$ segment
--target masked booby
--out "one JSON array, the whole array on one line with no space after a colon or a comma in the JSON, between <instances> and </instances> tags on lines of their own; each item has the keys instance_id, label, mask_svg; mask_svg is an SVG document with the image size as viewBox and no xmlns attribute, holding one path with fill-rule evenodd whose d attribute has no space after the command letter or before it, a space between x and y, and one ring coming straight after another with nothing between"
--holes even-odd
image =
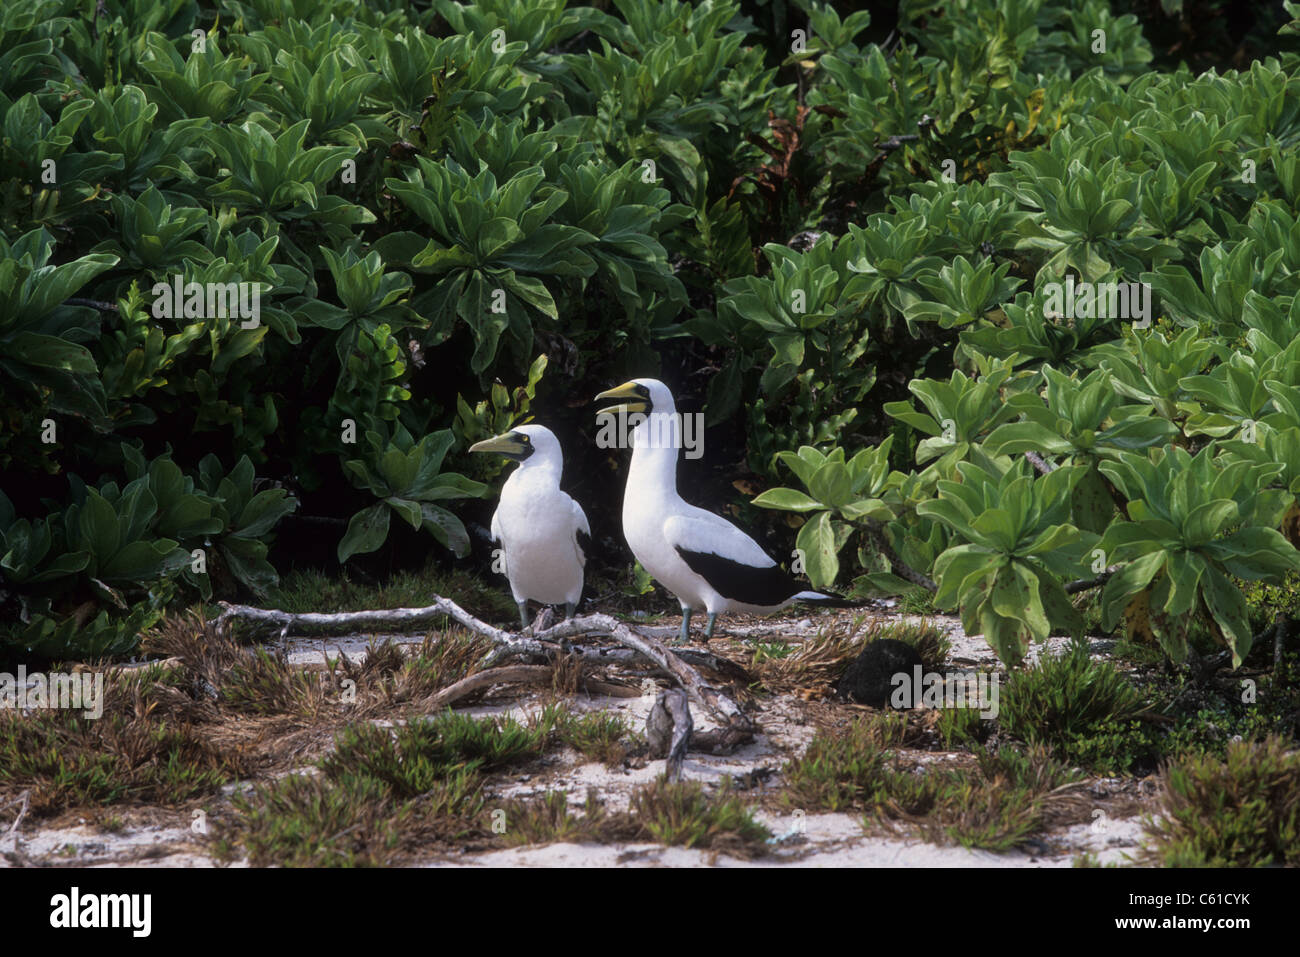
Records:
<instances>
[{"instance_id":1,"label":"masked booby","mask_svg":"<svg viewBox=\"0 0 1300 957\"><path fill-rule=\"evenodd\" d=\"M705 642L711 638L720 612L772 613L797 600L844 608L855 603L808 589L778 564L750 537L726 519L684 501L677 492L676 469L682 431L671 392L660 380L637 378L598 395L595 401L615 400L620 404L600 410L599 416L614 413L632 429L632 455L626 483L622 515L624 536L632 553L649 574L678 598L682 611L681 639L688 640L692 612L703 611L708 614Z\"/></svg>"},{"instance_id":2,"label":"masked booby","mask_svg":"<svg viewBox=\"0 0 1300 957\"><path fill-rule=\"evenodd\" d=\"M472 446L470 452L495 452L520 463L503 485L498 506L491 520L490 533L503 550L505 572L519 610L522 629L528 630L527 600L565 607L565 618L572 617L582 592L590 531L586 516L580 506L559 487L563 464L561 446L551 430L539 425L525 425Z\"/></svg>"}]
</instances>

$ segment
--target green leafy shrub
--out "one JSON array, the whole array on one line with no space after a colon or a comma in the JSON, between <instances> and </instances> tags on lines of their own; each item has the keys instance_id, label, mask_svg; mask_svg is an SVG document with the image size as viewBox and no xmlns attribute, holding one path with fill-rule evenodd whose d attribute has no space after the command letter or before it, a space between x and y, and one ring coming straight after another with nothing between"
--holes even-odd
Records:
<instances>
[{"instance_id":1,"label":"green leafy shrub","mask_svg":"<svg viewBox=\"0 0 1300 957\"><path fill-rule=\"evenodd\" d=\"M1231 743L1223 760L1212 756L1191 757L1172 763L1162 774L1161 816L1148 824L1148 839L1144 847L1147 858L1163 866L1202 867L1249 866L1293 866L1300 857L1300 761L1281 738L1271 737L1264 741Z\"/></svg>"},{"instance_id":2,"label":"green leafy shrub","mask_svg":"<svg viewBox=\"0 0 1300 957\"><path fill-rule=\"evenodd\" d=\"M1173 70L1169 17L1093 0L1076 8L995 0L905 5L888 48L868 14L838 5L622 0L600 9L563 3L246 0L117 0L90 8L51 0L12 0L0 15L0 461L6 650L131 651L133 631L177 601L264 594L293 560L398 568L409 535L433 537L439 562L475 568L467 533L501 464L464 462L465 445L527 413L556 409L617 375L681 374L683 410L699 399L723 452L774 487L792 472L804 488L770 489L759 504L803 516L795 541L818 588L847 575L859 592L928 593L1015 664L1033 640L1083 627L1064 597L1102 587L1102 624L1191 660L1182 623L1226 644L1240 663L1253 636L1238 581L1274 588L1292 569L1300 533L1300 160L1300 76L1292 31L1249 65ZM1145 282L1142 310L1063 301L1059 286ZM256 294L257 317L161 299L195 284ZM594 473L600 451L568 448L578 474ZM1210 17L1179 39L1202 58ZM330 529L326 548L302 547L304 530ZM1176 492L1195 477L1218 491Z\"/></svg>"}]
</instances>

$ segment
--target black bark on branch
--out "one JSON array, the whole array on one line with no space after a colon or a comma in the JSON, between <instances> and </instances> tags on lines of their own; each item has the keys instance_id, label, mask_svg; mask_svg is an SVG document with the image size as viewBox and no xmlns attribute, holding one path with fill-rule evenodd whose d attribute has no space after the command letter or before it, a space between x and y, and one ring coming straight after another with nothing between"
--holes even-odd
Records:
<instances>
[{"instance_id":1,"label":"black bark on branch","mask_svg":"<svg viewBox=\"0 0 1300 957\"><path fill-rule=\"evenodd\" d=\"M902 147L905 143L919 141L919 134L904 134L902 135L894 135L882 142L877 144L877 148L885 152L889 152Z\"/></svg>"},{"instance_id":2,"label":"black bark on branch","mask_svg":"<svg viewBox=\"0 0 1300 957\"><path fill-rule=\"evenodd\" d=\"M885 536L883 527L879 521L869 520L866 525L867 532L880 553L890 563L892 571L900 577L932 592L937 592L937 586L935 582L925 575L909 567L897 554L889 544Z\"/></svg>"},{"instance_id":3,"label":"black bark on branch","mask_svg":"<svg viewBox=\"0 0 1300 957\"><path fill-rule=\"evenodd\" d=\"M1093 578L1075 580L1064 585L1065 594L1071 595L1103 585L1117 572L1124 566L1115 565L1107 567L1100 575Z\"/></svg>"},{"instance_id":4,"label":"black bark on branch","mask_svg":"<svg viewBox=\"0 0 1300 957\"><path fill-rule=\"evenodd\" d=\"M85 298L74 298L65 299L61 305L80 306L93 308L102 312L118 312L119 308L117 304Z\"/></svg>"}]
</instances>

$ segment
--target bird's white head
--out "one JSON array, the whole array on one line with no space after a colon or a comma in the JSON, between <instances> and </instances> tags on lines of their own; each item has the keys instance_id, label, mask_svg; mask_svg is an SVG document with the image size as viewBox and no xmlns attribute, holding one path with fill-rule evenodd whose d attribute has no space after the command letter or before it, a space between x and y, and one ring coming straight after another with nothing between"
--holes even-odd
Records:
<instances>
[{"instance_id":1,"label":"bird's white head","mask_svg":"<svg viewBox=\"0 0 1300 957\"><path fill-rule=\"evenodd\" d=\"M675 413L675 403L672 393L664 383L656 379L648 378L632 379L595 397L597 402L608 400L623 400L619 405L602 410L602 412L629 413L641 413L648 415L655 413L671 415Z\"/></svg>"},{"instance_id":2,"label":"bird's white head","mask_svg":"<svg viewBox=\"0 0 1300 957\"><path fill-rule=\"evenodd\" d=\"M495 452L520 463L524 467L552 467L558 470L562 467L562 451L557 438L548 428L534 423L517 427L501 435L474 444L469 451L474 452Z\"/></svg>"},{"instance_id":3,"label":"bird's white head","mask_svg":"<svg viewBox=\"0 0 1300 957\"><path fill-rule=\"evenodd\" d=\"M630 446L634 450L633 463L634 469L652 459L660 470L667 472L674 468L678 452L684 445L680 418L676 413L673 395L665 384L656 379L640 378L631 380L596 397L596 401L620 400L619 404L601 409L597 414L599 420L604 420L602 431L612 427L616 447ZM634 453L638 450L647 450L641 457ZM630 428L630 434L622 430Z\"/></svg>"}]
</instances>

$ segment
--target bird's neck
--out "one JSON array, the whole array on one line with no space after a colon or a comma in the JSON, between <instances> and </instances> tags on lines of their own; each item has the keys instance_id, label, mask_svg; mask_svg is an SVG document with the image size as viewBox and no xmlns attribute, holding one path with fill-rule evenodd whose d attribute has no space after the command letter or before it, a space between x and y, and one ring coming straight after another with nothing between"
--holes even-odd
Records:
<instances>
[{"instance_id":1,"label":"bird's neck","mask_svg":"<svg viewBox=\"0 0 1300 957\"><path fill-rule=\"evenodd\" d=\"M507 481L513 481L518 485L551 485L558 486L562 475L562 464L545 461L523 463L512 474Z\"/></svg>"},{"instance_id":2,"label":"bird's neck","mask_svg":"<svg viewBox=\"0 0 1300 957\"><path fill-rule=\"evenodd\" d=\"M678 450L675 446L652 441L649 431L645 425L641 425L634 431L634 445L629 471L626 494L634 494L640 497L660 497L672 499L677 497L676 484L676 470Z\"/></svg>"}]
</instances>

